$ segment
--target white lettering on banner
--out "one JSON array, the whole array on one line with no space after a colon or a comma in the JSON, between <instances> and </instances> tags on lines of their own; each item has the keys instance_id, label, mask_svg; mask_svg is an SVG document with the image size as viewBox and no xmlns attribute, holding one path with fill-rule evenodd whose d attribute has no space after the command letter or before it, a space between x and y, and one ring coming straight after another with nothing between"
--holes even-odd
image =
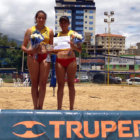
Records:
<instances>
[{"instance_id":1,"label":"white lettering on banner","mask_svg":"<svg viewBox=\"0 0 140 140\"><path fill-rule=\"evenodd\" d=\"M114 57L110 57L109 60L109 64L112 65L134 65L135 60L133 59L135 58L124 58ZM108 59L107 57L105 63L108 64Z\"/></svg>"}]
</instances>

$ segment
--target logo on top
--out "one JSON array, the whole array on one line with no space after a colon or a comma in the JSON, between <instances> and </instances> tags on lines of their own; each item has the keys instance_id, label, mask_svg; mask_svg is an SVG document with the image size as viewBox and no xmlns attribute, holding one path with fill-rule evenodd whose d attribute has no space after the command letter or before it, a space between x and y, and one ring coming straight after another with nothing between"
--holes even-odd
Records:
<instances>
[{"instance_id":1,"label":"logo on top","mask_svg":"<svg viewBox=\"0 0 140 140\"><path fill-rule=\"evenodd\" d=\"M47 132L43 132L39 134L32 133L34 132L32 130L28 130L28 129L32 129L34 125L39 125L45 127L47 127L45 125L39 122L35 121L24 121L17 123L12 126L15 127L20 125L24 125L26 128L27 129L25 133L24 134L20 134L13 132L12 133L17 136L23 138L36 138L41 136L45 134Z\"/></svg>"}]
</instances>

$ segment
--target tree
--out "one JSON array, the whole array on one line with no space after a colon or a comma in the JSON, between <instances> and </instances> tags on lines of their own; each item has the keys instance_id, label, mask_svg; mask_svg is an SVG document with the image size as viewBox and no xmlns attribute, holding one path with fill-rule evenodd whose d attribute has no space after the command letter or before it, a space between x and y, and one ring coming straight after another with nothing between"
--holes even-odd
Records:
<instances>
[{"instance_id":1,"label":"tree","mask_svg":"<svg viewBox=\"0 0 140 140\"><path fill-rule=\"evenodd\" d=\"M9 42L9 46L12 47L18 48L17 47L17 43L13 40L12 40Z\"/></svg>"},{"instance_id":2,"label":"tree","mask_svg":"<svg viewBox=\"0 0 140 140\"><path fill-rule=\"evenodd\" d=\"M2 38L2 45L9 46L9 43L7 35L3 35Z\"/></svg>"},{"instance_id":3,"label":"tree","mask_svg":"<svg viewBox=\"0 0 140 140\"><path fill-rule=\"evenodd\" d=\"M82 50L81 57L84 58L88 57L88 53L86 51L86 45L84 44L82 44Z\"/></svg>"},{"instance_id":4,"label":"tree","mask_svg":"<svg viewBox=\"0 0 140 140\"><path fill-rule=\"evenodd\" d=\"M0 67L4 67L13 68L13 67L17 68L18 71L22 70L21 69L22 53L21 49L20 48L17 44L15 40L9 40L7 35L2 35L4 34L0 33L0 47L1 45L0 52ZM10 48L7 48L8 47Z\"/></svg>"}]
</instances>

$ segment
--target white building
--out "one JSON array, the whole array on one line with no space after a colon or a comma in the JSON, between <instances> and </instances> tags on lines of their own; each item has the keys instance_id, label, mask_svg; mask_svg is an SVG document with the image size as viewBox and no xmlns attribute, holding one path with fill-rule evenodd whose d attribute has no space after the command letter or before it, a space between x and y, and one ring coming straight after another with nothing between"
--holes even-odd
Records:
<instances>
[{"instance_id":1,"label":"white building","mask_svg":"<svg viewBox=\"0 0 140 140\"><path fill-rule=\"evenodd\" d=\"M96 52L102 52L102 54L108 54L108 50L111 56L112 55L120 55L125 54L125 36L113 34L103 33L105 34L97 34L96 37L96 47L97 45L96 50Z\"/></svg>"},{"instance_id":2,"label":"white building","mask_svg":"<svg viewBox=\"0 0 140 140\"><path fill-rule=\"evenodd\" d=\"M55 14L55 31L56 33L62 30L60 29L59 24L59 18L64 15L69 17L70 23L69 29L75 30L76 31L81 34L85 36L85 34L90 33L91 35L91 44L94 45L95 43L95 21L96 11L95 2L92 0L56 0Z\"/></svg>"}]
</instances>

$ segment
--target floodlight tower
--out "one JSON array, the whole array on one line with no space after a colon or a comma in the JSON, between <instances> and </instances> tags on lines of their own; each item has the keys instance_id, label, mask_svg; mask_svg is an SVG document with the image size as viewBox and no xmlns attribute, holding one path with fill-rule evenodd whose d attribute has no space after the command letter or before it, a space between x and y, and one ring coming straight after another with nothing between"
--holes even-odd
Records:
<instances>
[{"instance_id":1,"label":"floodlight tower","mask_svg":"<svg viewBox=\"0 0 140 140\"><path fill-rule=\"evenodd\" d=\"M108 24L108 71L107 82L108 86L109 84L109 64L110 60L109 59L110 59L109 54L110 56L110 42L111 32L110 25L113 21L114 23L114 18L112 18L110 17L114 15L114 11L110 11L110 13L106 12L104 12L104 15L107 16L107 19L104 19L104 22Z\"/></svg>"}]
</instances>

